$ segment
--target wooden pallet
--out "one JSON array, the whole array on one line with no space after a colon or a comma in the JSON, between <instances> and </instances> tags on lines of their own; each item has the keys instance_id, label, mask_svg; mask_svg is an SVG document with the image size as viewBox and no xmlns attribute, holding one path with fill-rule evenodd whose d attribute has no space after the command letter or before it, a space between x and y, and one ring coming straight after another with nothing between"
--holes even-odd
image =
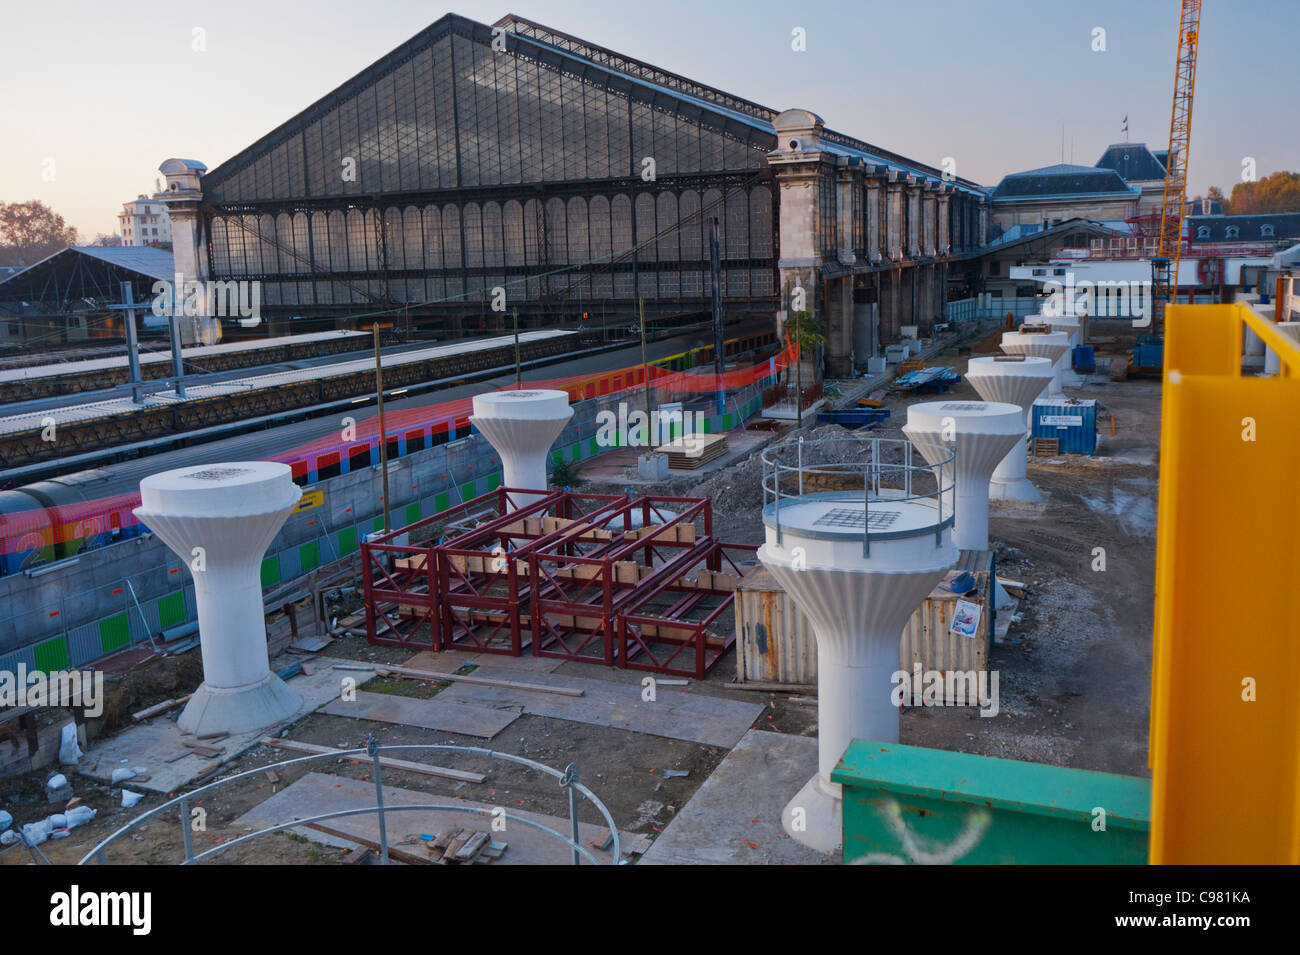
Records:
<instances>
[{"instance_id":1,"label":"wooden pallet","mask_svg":"<svg viewBox=\"0 0 1300 955\"><path fill-rule=\"evenodd\" d=\"M1059 446L1060 443L1058 438L1054 438L1034 437L1032 450L1035 455L1041 455L1039 454L1054 456L1059 455L1060 451Z\"/></svg>"}]
</instances>

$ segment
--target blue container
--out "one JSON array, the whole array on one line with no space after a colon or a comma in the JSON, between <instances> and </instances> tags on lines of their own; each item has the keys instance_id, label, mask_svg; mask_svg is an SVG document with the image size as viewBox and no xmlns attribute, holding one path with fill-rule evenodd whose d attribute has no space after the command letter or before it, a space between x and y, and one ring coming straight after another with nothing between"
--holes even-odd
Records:
<instances>
[{"instance_id":1,"label":"blue container","mask_svg":"<svg viewBox=\"0 0 1300 955\"><path fill-rule=\"evenodd\" d=\"M1032 410L1033 418L1032 435L1036 438L1057 438L1060 443L1060 452L1065 453L1092 455L1096 449L1097 433L1097 399L1074 399L1057 396L1052 398L1041 398L1035 401Z\"/></svg>"},{"instance_id":2,"label":"blue container","mask_svg":"<svg viewBox=\"0 0 1300 955\"><path fill-rule=\"evenodd\" d=\"M1094 346L1088 345L1080 345L1075 347L1073 354L1073 366L1076 371L1082 373L1089 374L1095 371L1095 359Z\"/></svg>"}]
</instances>

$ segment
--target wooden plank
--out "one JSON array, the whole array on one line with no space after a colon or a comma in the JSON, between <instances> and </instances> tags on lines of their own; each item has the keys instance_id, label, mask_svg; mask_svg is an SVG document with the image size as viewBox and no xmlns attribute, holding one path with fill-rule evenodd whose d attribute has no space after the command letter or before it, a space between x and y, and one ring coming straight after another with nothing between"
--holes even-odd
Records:
<instances>
[{"instance_id":1,"label":"wooden plank","mask_svg":"<svg viewBox=\"0 0 1300 955\"><path fill-rule=\"evenodd\" d=\"M520 715L516 708L492 707L444 699L440 696L424 699L358 690L354 699L335 699L317 712L353 719L377 721L411 727L418 727L491 739L503 730Z\"/></svg>"},{"instance_id":2,"label":"wooden plank","mask_svg":"<svg viewBox=\"0 0 1300 955\"><path fill-rule=\"evenodd\" d=\"M472 863L480 852L490 840L488 833L481 831L475 831L459 850L455 852L453 857L455 861L463 863Z\"/></svg>"},{"instance_id":3,"label":"wooden plank","mask_svg":"<svg viewBox=\"0 0 1300 955\"><path fill-rule=\"evenodd\" d=\"M210 758L216 757L222 754L225 748L211 746L194 741L182 740L182 745L193 750L200 755Z\"/></svg>"},{"instance_id":4,"label":"wooden plank","mask_svg":"<svg viewBox=\"0 0 1300 955\"><path fill-rule=\"evenodd\" d=\"M337 828L324 822L304 823L304 828L308 828L355 843L377 854L382 851L378 842L344 829ZM422 853L417 853L401 847L389 844L388 853L390 859L413 865L430 865L435 863Z\"/></svg>"},{"instance_id":5,"label":"wooden plank","mask_svg":"<svg viewBox=\"0 0 1300 955\"><path fill-rule=\"evenodd\" d=\"M723 684L724 688L753 691L810 694L817 694L817 684L791 684L757 681L745 681Z\"/></svg>"},{"instance_id":6,"label":"wooden plank","mask_svg":"<svg viewBox=\"0 0 1300 955\"><path fill-rule=\"evenodd\" d=\"M486 780L486 775L389 757L380 756L380 766L397 770L473 783L482 783ZM281 738L267 737L260 740L263 744L271 747L310 754L340 753L336 748Z\"/></svg>"},{"instance_id":7,"label":"wooden plank","mask_svg":"<svg viewBox=\"0 0 1300 955\"><path fill-rule=\"evenodd\" d=\"M375 668L378 675L391 675L427 681L450 682L459 682L476 685L496 687L578 697L583 695L584 691L580 689L484 678L474 676L413 669L396 665L384 665Z\"/></svg>"}]
</instances>

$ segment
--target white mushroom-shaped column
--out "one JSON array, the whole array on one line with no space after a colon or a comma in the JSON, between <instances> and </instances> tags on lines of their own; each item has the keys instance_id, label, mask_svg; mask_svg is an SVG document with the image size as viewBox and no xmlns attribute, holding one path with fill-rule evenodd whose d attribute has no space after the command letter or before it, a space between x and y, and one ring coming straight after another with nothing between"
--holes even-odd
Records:
<instances>
[{"instance_id":1,"label":"white mushroom-shaped column","mask_svg":"<svg viewBox=\"0 0 1300 955\"><path fill-rule=\"evenodd\" d=\"M1026 434L1024 413L1017 404L965 401L937 401L910 405L903 432L932 465L953 470L956 495L954 539L959 549L983 551L988 548L988 505L990 476L998 463ZM955 462L949 459L955 449Z\"/></svg>"},{"instance_id":2,"label":"white mushroom-shaped column","mask_svg":"<svg viewBox=\"0 0 1300 955\"><path fill-rule=\"evenodd\" d=\"M176 469L149 476L141 482L141 504L134 512L141 522L185 562L193 575L205 680L193 694L177 722L181 729L189 733L243 732L268 726L295 714L303 706L300 696L269 669L260 569L261 558L301 497L288 465L272 462L257 461L216 464Z\"/></svg>"},{"instance_id":3,"label":"white mushroom-shaped column","mask_svg":"<svg viewBox=\"0 0 1300 955\"><path fill-rule=\"evenodd\" d=\"M1007 354L1046 358L1054 364L1054 377L1047 390L1048 395L1063 393L1060 369L1056 362L1070 349L1070 336L1064 332L1029 332L1023 331L1003 332L1000 348Z\"/></svg>"},{"instance_id":4,"label":"white mushroom-shaped column","mask_svg":"<svg viewBox=\"0 0 1300 955\"><path fill-rule=\"evenodd\" d=\"M890 743L898 740L898 711L891 697L894 674L898 671L900 635L912 613L958 558L951 537L953 490L918 457L911 469L904 463L912 456L904 441L875 438L876 447L893 448L893 463L880 470L837 463L823 469L816 464L817 443L806 441L800 459L788 454L779 470L771 466L782 448L765 451L765 486L774 492L779 481L782 497L768 494L763 514L765 541L757 556L811 624L817 640L819 771L784 808L782 825L795 840L823 852L835 852L842 844L842 792L830 775L854 738ZM809 487L843 484L847 490L800 493L802 475Z\"/></svg>"},{"instance_id":5,"label":"white mushroom-shaped column","mask_svg":"<svg viewBox=\"0 0 1300 955\"><path fill-rule=\"evenodd\" d=\"M502 461L505 488L538 491L534 494L509 493L508 497L513 507L522 507L544 495L548 487L547 472L547 456L553 443L573 415L566 392L548 389L498 391L475 396L470 421L497 451Z\"/></svg>"},{"instance_id":6,"label":"white mushroom-shaped column","mask_svg":"<svg viewBox=\"0 0 1300 955\"><path fill-rule=\"evenodd\" d=\"M1013 355L973 357L968 364L966 379L985 401L1013 404L1021 408L1027 428L1031 426L1029 419L1034 401L1046 388L1056 374L1052 363L1048 359ZM1027 477L1027 440L1020 440L1005 455L992 473L989 488L989 498L1024 502L1039 502L1043 497Z\"/></svg>"}]
</instances>

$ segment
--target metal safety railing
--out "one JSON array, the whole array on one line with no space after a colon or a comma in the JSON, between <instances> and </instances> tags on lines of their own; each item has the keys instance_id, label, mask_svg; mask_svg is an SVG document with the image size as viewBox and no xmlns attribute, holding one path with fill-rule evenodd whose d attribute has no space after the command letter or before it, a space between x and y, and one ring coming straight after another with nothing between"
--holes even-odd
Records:
<instances>
[{"instance_id":1,"label":"metal safety railing","mask_svg":"<svg viewBox=\"0 0 1300 955\"><path fill-rule=\"evenodd\" d=\"M763 476L762 481L764 521L771 520L778 544L782 538L781 510L810 498L861 507L863 557L870 556L870 541L934 534L938 542L944 529L953 524L955 509L955 449L947 449L939 461L916 463L913 442L902 438L831 438L807 442L802 436L793 441L771 446L762 451ZM934 506L935 520L903 530L872 530L871 506L885 503L918 502Z\"/></svg>"},{"instance_id":2,"label":"metal safety railing","mask_svg":"<svg viewBox=\"0 0 1300 955\"><path fill-rule=\"evenodd\" d=\"M136 818L100 841L77 864L107 864L107 848L151 820L164 818L175 811L181 829L184 851L183 865L201 862L233 847L276 832L298 828L338 818L369 814L378 815L381 864L389 863L389 846L386 817L391 813L417 811L449 811L501 818L537 829L571 848L573 865L580 865L583 859L595 865L602 862L580 841L578 811L580 800L588 800L603 816L611 837L609 852L613 864L622 864L620 834L606 805L580 781L577 764L569 763L563 771L523 757L482 748L445 744L379 745L372 735L364 748L319 753L262 766L219 780L170 800ZM284 769L318 760L368 756L373 764L371 774L375 788L375 804L297 818L252 832L195 854L190 806L224 786L273 770ZM468 806L461 802L386 806L384 801L381 754L396 751L449 752L511 762L550 775L567 791L570 831L568 835L499 806Z\"/></svg>"}]
</instances>

